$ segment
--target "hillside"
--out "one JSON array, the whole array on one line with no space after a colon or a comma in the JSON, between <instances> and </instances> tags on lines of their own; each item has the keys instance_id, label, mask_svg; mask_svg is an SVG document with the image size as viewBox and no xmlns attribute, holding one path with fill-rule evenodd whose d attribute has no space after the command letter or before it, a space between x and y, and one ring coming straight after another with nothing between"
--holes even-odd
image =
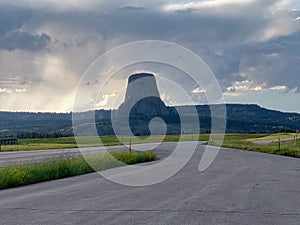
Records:
<instances>
[{"instance_id":1,"label":"hillside","mask_svg":"<svg viewBox=\"0 0 300 225\"><path fill-rule=\"evenodd\" d=\"M283 131L294 131L300 128L300 114L294 113L287 113L266 109L256 105L230 104L226 104L227 118L227 124L226 133L271 133ZM54 137L69 136L73 135L72 130L72 113L40 113L18 112L0 112L0 137L11 136L16 136L20 138L33 138ZM96 110L96 118L97 128L100 135L114 135L110 120L111 110ZM131 115L130 120L131 127L134 133L140 135L149 134L148 122L151 118L139 115ZM211 118L210 115L210 107L207 105L197 105L197 109L201 126L201 132L205 133L210 131ZM168 122L168 133L176 133L180 132L180 123L174 107L168 107L169 112L168 117L162 117ZM94 112L84 112L80 114L80 120L83 124L89 114ZM180 106L181 109L188 111L189 106ZM216 110L219 106L214 105ZM187 112L185 116L189 116Z\"/></svg>"}]
</instances>

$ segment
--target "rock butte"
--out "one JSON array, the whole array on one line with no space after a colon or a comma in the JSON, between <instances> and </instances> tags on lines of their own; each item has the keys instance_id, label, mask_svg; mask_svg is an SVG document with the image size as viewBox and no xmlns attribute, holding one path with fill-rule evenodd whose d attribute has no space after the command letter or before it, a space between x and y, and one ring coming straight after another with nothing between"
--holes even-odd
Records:
<instances>
[{"instance_id":1,"label":"rock butte","mask_svg":"<svg viewBox=\"0 0 300 225\"><path fill-rule=\"evenodd\" d=\"M155 75L148 73L141 73L137 74L134 74L129 77L128 82L124 103L121 104L118 110L120 115L124 114L125 115L132 114L142 116L159 116L168 115L168 111L166 106L160 97L156 82Z\"/></svg>"}]
</instances>

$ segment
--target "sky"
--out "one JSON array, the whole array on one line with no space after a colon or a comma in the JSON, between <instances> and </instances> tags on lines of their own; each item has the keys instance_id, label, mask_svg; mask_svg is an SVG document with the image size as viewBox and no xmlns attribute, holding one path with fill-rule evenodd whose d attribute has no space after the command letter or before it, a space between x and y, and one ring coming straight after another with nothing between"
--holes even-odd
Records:
<instances>
[{"instance_id":1,"label":"sky","mask_svg":"<svg viewBox=\"0 0 300 225\"><path fill-rule=\"evenodd\" d=\"M106 52L123 44L144 40L159 40L173 42L190 50L202 58L215 75L222 90L225 102L257 104L267 108L292 112L300 112L300 2L296 0L205 0L198 1L162 0L91 0L87 1L77 0L60 1L56 0L0 0L0 111L35 111L68 112L72 110L77 86L87 68L100 56ZM109 108L116 106L113 99L123 94L127 76L134 71L149 71L158 75L158 86L163 100L169 105L188 104L184 100L164 84L163 79L159 79L160 74L166 73L189 91L189 95L195 104L205 104L205 89L195 88L190 80L180 71L167 65L155 65L143 64L124 69L118 79L107 84L105 93L99 97L98 107ZM95 81L95 85L102 86Z\"/></svg>"}]
</instances>

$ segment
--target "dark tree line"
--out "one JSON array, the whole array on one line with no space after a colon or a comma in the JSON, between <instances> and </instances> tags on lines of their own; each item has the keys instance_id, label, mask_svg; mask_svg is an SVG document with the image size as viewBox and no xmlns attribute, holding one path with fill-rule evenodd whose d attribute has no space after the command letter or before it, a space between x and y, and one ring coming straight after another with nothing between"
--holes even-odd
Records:
<instances>
[{"instance_id":1,"label":"dark tree line","mask_svg":"<svg viewBox=\"0 0 300 225\"><path fill-rule=\"evenodd\" d=\"M37 138L53 138L69 136L73 136L72 121L72 113L38 113L16 112L0 112L0 137ZM285 113L273 110L269 110L256 105L226 104L227 122L226 133L264 133L287 132L294 132L300 129L300 114L294 113ZM179 107L167 107L167 111L162 115L143 115L139 113L133 113L130 115L129 122L133 133L137 135L146 135L150 134L149 123L154 117L161 117L167 125L167 133L172 134L181 133L180 118L175 108L181 108L180 110L185 112L183 116L187 118L191 116L189 108L195 106L181 106ZM113 135L114 131L111 124L111 110L98 110L95 112L91 111L78 113L80 119L76 123L83 124L92 116L94 116L96 125L99 135ZM207 105L196 106L200 124L200 133L209 133L211 129L211 108ZM88 135L84 126L81 129L82 135ZM219 105L215 105L213 110L218 110ZM152 110L155 112L159 112L159 110Z\"/></svg>"}]
</instances>

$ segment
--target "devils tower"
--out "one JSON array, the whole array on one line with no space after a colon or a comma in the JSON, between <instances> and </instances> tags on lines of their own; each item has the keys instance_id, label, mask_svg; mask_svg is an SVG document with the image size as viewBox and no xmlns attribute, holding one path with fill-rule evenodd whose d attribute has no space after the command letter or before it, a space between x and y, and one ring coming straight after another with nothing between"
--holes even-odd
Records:
<instances>
[{"instance_id":1,"label":"devils tower","mask_svg":"<svg viewBox=\"0 0 300 225\"><path fill-rule=\"evenodd\" d=\"M125 98L123 103L121 104L116 113L117 115L114 120L117 125L119 133L129 135L128 130L123 128L129 123L129 127L131 131L135 136L144 135L150 135L151 133L162 134L164 133L162 126L158 123L156 124L152 123L151 128L151 132L149 127L150 123L154 118L158 117L162 119L167 125L167 132L169 132L168 121L170 117L170 108L166 106L164 102L161 100L157 86L155 76L149 73L140 73L138 74L134 74L129 77L127 87Z\"/></svg>"},{"instance_id":2,"label":"devils tower","mask_svg":"<svg viewBox=\"0 0 300 225\"><path fill-rule=\"evenodd\" d=\"M127 87L125 98L124 102L120 106L118 110L121 114L133 115L136 117L151 117L156 116L160 117L168 115L168 110L166 106L160 97L156 82L155 75L148 73L140 73L138 74L134 74L129 77Z\"/></svg>"}]
</instances>

